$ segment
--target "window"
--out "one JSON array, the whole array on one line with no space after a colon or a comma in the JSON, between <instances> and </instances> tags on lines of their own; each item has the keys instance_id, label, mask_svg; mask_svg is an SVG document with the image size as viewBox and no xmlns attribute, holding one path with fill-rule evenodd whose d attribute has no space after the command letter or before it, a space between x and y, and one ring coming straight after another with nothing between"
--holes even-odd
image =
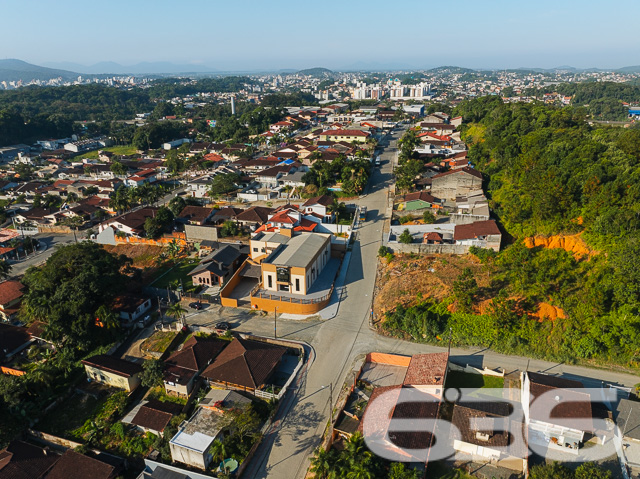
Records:
<instances>
[{"instance_id":1,"label":"window","mask_svg":"<svg viewBox=\"0 0 640 479\"><path fill-rule=\"evenodd\" d=\"M295 279L296 291L300 291L300 279L298 278Z\"/></svg>"},{"instance_id":2,"label":"window","mask_svg":"<svg viewBox=\"0 0 640 479\"><path fill-rule=\"evenodd\" d=\"M272 276L270 275L267 276L268 282L268 287L271 288L272 288Z\"/></svg>"},{"instance_id":3,"label":"window","mask_svg":"<svg viewBox=\"0 0 640 479\"><path fill-rule=\"evenodd\" d=\"M258 252L259 250L259 248L255 247L253 249L254 252Z\"/></svg>"}]
</instances>

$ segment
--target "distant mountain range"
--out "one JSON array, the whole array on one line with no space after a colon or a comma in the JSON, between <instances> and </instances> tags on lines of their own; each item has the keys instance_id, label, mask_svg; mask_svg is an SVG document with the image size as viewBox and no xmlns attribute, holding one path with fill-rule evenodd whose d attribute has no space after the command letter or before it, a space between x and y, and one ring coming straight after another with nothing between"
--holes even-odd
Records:
<instances>
[{"instance_id":1,"label":"distant mountain range","mask_svg":"<svg viewBox=\"0 0 640 479\"><path fill-rule=\"evenodd\" d=\"M44 81L60 77L66 80L73 80L80 75L89 76L120 75L170 75L181 74L199 76L209 74L219 74L224 73L207 65L197 64L177 64L169 62L143 62L133 65L123 65L112 62L102 62L89 66L67 62L49 62L42 66L35 65L16 59L5 59L0 61L0 81L18 81L29 82L33 80L40 80ZM621 73L640 73L640 66L629 66L615 70L607 70L595 68L580 69L569 66L562 66L550 69L534 68L525 68L507 69L508 71L535 72L545 72L549 73L559 71L583 72L598 71L613 71ZM340 71L374 71L407 70L418 71L422 70L399 65L391 69L388 65L360 62ZM277 72L283 74L298 72L302 74L325 78L334 76L336 72L323 67L316 67L301 70L287 69L282 69ZM434 72L448 71L455 73L484 73L491 70L483 69L472 69L454 66L442 66L423 71ZM496 69L492 71L504 71L504 69Z\"/></svg>"},{"instance_id":2,"label":"distant mountain range","mask_svg":"<svg viewBox=\"0 0 640 479\"><path fill-rule=\"evenodd\" d=\"M34 80L41 80L45 81L51 79L61 77L68 80L78 77L78 74L68 70L48 68L31 64L17 59L0 60L0 81L21 81L28 82Z\"/></svg>"}]
</instances>

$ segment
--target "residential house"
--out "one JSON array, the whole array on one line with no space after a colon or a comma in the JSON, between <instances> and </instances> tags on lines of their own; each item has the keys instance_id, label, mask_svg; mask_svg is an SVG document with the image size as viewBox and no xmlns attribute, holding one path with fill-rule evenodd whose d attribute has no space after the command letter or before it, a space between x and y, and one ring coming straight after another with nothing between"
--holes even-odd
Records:
<instances>
[{"instance_id":1,"label":"residential house","mask_svg":"<svg viewBox=\"0 0 640 479\"><path fill-rule=\"evenodd\" d=\"M208 380L210 384L228 389L236 389L252 393L268 386L273 375L286 352L287 348L269 343L236 337L218 356L215 361L203 371L202 377Z\"/></svg>"},{"instance_id":2,"label":"residential house","mask_svg":"<svg viewBox=\"0 0 640 479\"><path fill-rule=\"evenodd\" d=\"M188 273L191 277L194 285L203 285L206 287L217 285L221 286L228 280L247 257L243 250L248 250L247 246L235 244L226 244L203 258L198 266Z\"/></svg>"},{"instance_id":3,"label":"residential house","mask_svg":"<svg viewBox=\"0 0 640 479\"><path fill-rule=\"evenodd\" d=\"M405 211L412 211L431 208L441 208L441 201L427 192L423 191L406 194L399 208Z\"/></svg>"},{"instance_id":4,"label":"residential house","mask_svg":"<svg viewBox=\"0 0 640 479\"><path fill-rule=\"evenodd\" d=\"M26 328L11 325L4 323L0 323L0 364L2 364L9 361L22 351L31 345L33 340Z\"/></svg>"},{"instance_id":5,"label":"residential house","mask_svg":"<svg viewBox=\"0 0 640 479\"><path fill-rule=\"evenodd\" d=\"M21 299L24 294L23 290L24 286L19 281L11 280L0 282L0 319L4 321L9 321L18 312Z\"/></svg>"},{"instance_id":6,"label":"residential house","mask_svg":"<svg viewBox=\"0 0 640 479\"><path fill-rule=\"evenodd\" d=\"M335 214L329 210L335 201L331 196L325 195L321 195L323 196L314 197L307 200L302 206L303 213L306 215L310 215L315 216L320 219L324 223L333 223L335 220Z\"/></svg>"},{"instance_id":7,"label":"residential house","mask_svg":"<svg viewBox=\"0 0 640 479\"><path fill-rule=\"evenodd\" d=\"M256 181L260 183L264 188L274 188L278 186L279 182L278 180L285 175L296 172L297 170L296 166L285 165L275 166L261 171L257 173L255 177Z\"/></svg>"},{"instance_id":8,"label":"residential house","mask_svg":"<svg viewBox=\"0 0 640 479\"><path fill-rule=\"evenodd\" d=\"M327 141L342 141L364 143L370 137L370 133L365 131L353 129L346 130L344 129L338 129L334 130L327 130L320 133L319 136L320 140Z\"/></svg>"},{"instance_id":9,"label":"residential house","mask_svg":"<svg viewBox=\"0 0 640 479\"><path fill-rule=\"evenodd\" d=\"M21 212L16 214L14 218L15 222L20 224L25 223L29 223L52 224L56 222L56 218L55 216L60 210L49 208L39 208L32 208L25 212Z\"/></svg>"},{"instance_id":10,"label":"residential house","mask_svg":"<svg viewBox=\"0 0 640 479\"><path fill-rule=\"evenodd\" d=\"M97 355L81 361L85 368L88 379L109 386L122 389L128 392L135 390L140 384L140 378L139 376L142 371L142 367L138 364L112 356L104 355Z\"/></svg>"},{"instance_id":11,"label":"residential house","mask_svg":"<svg viewBox=\"0 0 640 479\"><path fill-rule=\"evenodd\" d=\"M527 471L527 464L528 448L524 441L524 423L509 418L511 413L509 403L496 401L485 401L481 402L462 402L454 404L451 423L456 427L460 437L453 440L453 447L456 452L456 461L470 461L481 464L491 464L495 466L514 470L525 475Z\"/></svg>"},{"instance_id":12,"label":"residential house","mask_svg":"<svg viewBox=\"0 0 640 479\"><path fill-rule=\"evenodd\" d=\"M618 404L614 412L614 416L616 424L619 430L619 436L623 444L623 452L627 466L631 469L632 477L636 477L640 472L640 402L627 399L621 399Z\"/></svg>"},{"instance_id":13,"label":"residential house","mask_svg":"<svg viewBox=\"0 0 640 479\"><path fill-rule=\"evenodd\" d=\"M465 167L460 169L450 170L436 175L432 177L431 194L437 198L449 200L455 200L456 197L465 195L471 192L482 189L482 174L478 171L469 167Z\"/></svg>"},{"instance_id":14,"label":"residential house","mask_svg":"<svg viewBox=\"0 0 640 479\"><path fill-rule=\"evenodd\" d=\"M115 466L94 458L81 454L69 448L55 463L48 474L45 475L46 479L67 479L71 478L78 479L114 479L119 476L121 468Z\"/></svg>"},{"instance_id":15,"label":"residential house","mask_svg":"<svg viewBox=\"0 0 640 479\"><path fill-rule=\"evenodd\" d=\"M178 404L170 402L162 402L154 399L141 402L139 407L135 408L137 410L130 423L143 432L150 432L158 436L162 436L165 429L169 424L173 417L179 415L182 411L183 407Z\"/></svg>"},{"instance_id":16,"label":"residential house","mask_svg":"<svg viewBox=\"0 0 640 479\"><path fill-rule=\"evenodd\" d=\"M180 350L173 353L165 360L164 385L167 394L175 395L181 397L187 397L192 393L195 380L202 370L210 364L230 342L215 338L206 338L193 336L185 342Z\"/></svg>"},{"instance_id":17,"label":"residential house","mask_svg":"<svg viewBox=\"0 0 640 479\"><path fill-rule=\"evenodd\" d=\"M252 400L232 390L225 390L213 388L206 395L199 403L200 406L204 408L222 413L229 409L242 409L249 406L252 402Z\"/></svg>"},{"instance_id":18,"label":"residential house","mask_svg":"<svg viewBox=\"0 0 640 479\"><path fill-rule=\"evenodd\" d=\"M236 215L235 220L239 223L245 227L248 227L254 229L261 225L268 220L268 216L273 212L273 209L271 208L259 206L254 206L247 209Z\"/></svg>"},{"instance_id":19,"label":"residential house","mask_svg":"<svg viewBox=\"0 0 640 479\"><path fill-rule=\"evenodd\" d=\"M16 440L12 442L4 449L0 449L0 479L44 479L55 463L59 460L60 456L42 448L26 442Z\"/></svg>"},{"instance_id":20,"label":"residential house","mask_svg":"<svg viewBox=\"0 0 640 479\"><path fill-rule=\"evenodd\" d=\"M141 318L148 311L149 311L152 305L151 299L147 297L130 293L126 293L118 296L114 299L111 308L114 312L118 314L125 325L130 325Z\"/></svg>"},{"instance_id":21,"label":"residential house","mask_svg":"<svg viewBox=\"0 0 640 479\"><path fill-rule=\"evenodd\" d=\"M227 221L235 221L237 215L244 211L244 210L240 208L230 207L225 207L214 211L214 213L210 220L213 224L220 225Z\"/></svg>"},{"instance_id":22,"label":"residential house","mask_svg":"<svg viewBox=\"0 0 640 479\"><path fill-rule=\"evenodd\" d=\"M179 214L176 219L179 221L186 222L193 225L204 225L210 219L213 214L215 210L212 208L196 206L190 206L185 207Z\"/></svg>"},{"instance_id":23,"label":"residential house","mask_svg":"<svg viewBox=\"0 0 640 479\"><path fill-rule=\"evenodd\" d=\"M577 454L577 450L581 447L586 433L593 431L593 417L590 394L584 391L582 382L528 371L523 374L521 401L528 430L529 441L540 443L549 447Z\"/></svg>"},{"instance_id":24,"label":"residential house","mask_svg":"<svg viewBox=\"0 0 640 479\"><path fill-rule=\"evenodd\" d=\"M501 233L495 221L493 220L484 220L466 224L459 224L455 226L454 237L455 244L462 245L475 246L483 248L489 248L495 251L500 251L501 239Z\"/></svg>"},{"instance_id":25,"label":"residential house","mask_svg":"<svg viewBox=\"0 0 640 479\"><path fill-rule=\"evenodd\" d=\"M117 231L129 236L142 237L146 236L144 226L146 219L155 217L158 210L158 207L145 207L111 218L105 221L98 226L99 232L103 232L108 227L112 227Z\"/></svg>"},{"instance_id":26,"label":"residential house","mask_svg":"<svg viewBox=\"0 0 640 479\"><path fill-rule=\"evenodd\" d=\"M222 440L227 436L233 420L228 414L223 414L204 408L199 407L189 420L181 424L179 430L169 442L172 460L198 469L207 470L214 458L210 451L212 443L216 440Z\"/></svg>"}]
</instances>

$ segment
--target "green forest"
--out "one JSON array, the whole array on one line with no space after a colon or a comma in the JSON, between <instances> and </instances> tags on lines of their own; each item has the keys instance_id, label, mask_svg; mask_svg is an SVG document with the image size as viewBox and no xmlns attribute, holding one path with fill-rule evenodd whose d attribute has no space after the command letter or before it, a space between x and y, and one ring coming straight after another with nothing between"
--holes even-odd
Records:
<instances>
[{"instance_id":1,"label":"green forest","mask_svg":"<svg viewBox=\"0 0 640 479\"><path fill-rule=\"evenodd\" d=\"M384 327L393 334L408 335L422 341L437 341L448 336L451 327L454 344L487 346L499 351L565 361L581 360L602 363L616 363L635 368L640 362L640 176L640 128L592 127L586 122L584 108L558 108L535 104L505 104L495 96L462 102L453 113L464 117L462 137L470 147L469 159L486 177L485 189L493 212L503 231L503 249L498 255L481 250L472 251L491 277L491 285L479 288L470 270L463 272L454 285L452 297L442 303L427 301L388 314ZM522 239L536 235L562 235L579 235L591 253L579 256L561 249L529 248L524 246ZM539 321L528 317L542 301L564 309L567 318ZM490 299L490 306L480 315L470 305ZM459 304L453 313L446 307L452 302Z\"/></svg>"}]
</instances>

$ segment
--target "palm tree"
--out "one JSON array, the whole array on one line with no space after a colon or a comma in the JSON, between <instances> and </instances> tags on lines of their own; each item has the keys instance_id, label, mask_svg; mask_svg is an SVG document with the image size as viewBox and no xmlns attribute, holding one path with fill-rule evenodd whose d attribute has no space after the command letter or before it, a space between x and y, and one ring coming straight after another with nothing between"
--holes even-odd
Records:
<instances>
[{"instance_id":1,"label":"palm tree","mask_svg":"<svg viewBox=\"0 0 640 479\"><path fill-rule=\"evenodd\" d=\"M185 308L183 308L180 302L176 302L167 309L167 313L169 316L173 316L177 321L179 321L187 311Z\"/></svg>"},{"instance_id":2,"label":"palm tree","mask_svg":"<svg viewBox=\"0 0 640 479\"><path fill-rule=\"evenodd\" d=\"M320 447L315 452L311 460L311 466L310 471L313 473L315 478L320 479L325 479L329 478L331 474L335 472L336 460L335 454L332 450L328 451Z\"/></svg>"},{"instance_id":3,"label":"palm tree","mask_svg":"<svg viewBox=\"0 0 640 479\"><path fill-rule=\"evenodd\" d=\"M223 441L216 439L212 444L209 451L213 457L217 460L223 462L227 455L226 447Z\"/></svg>"}]
</instances>

